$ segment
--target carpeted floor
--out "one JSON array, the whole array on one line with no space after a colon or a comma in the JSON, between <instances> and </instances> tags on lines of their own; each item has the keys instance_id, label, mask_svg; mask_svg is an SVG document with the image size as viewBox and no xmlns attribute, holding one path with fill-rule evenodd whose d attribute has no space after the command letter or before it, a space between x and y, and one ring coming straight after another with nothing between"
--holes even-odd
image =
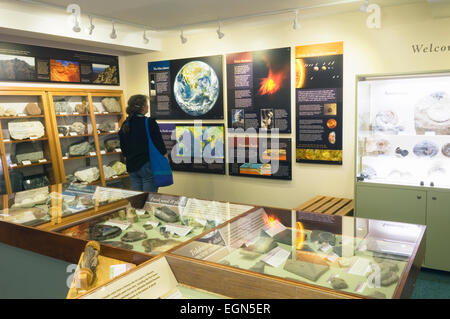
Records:
<instances>
[{"instance_id":1,"label":"carpeted floor","mask_svg":"<svg viewBox=\"0 0 450 319\"><path fill-rule=\"evenodd\" d=\"M417 280L416 285L411 297L413 299L450 299L450 272L439 271L425 268L422 268Z\"/></svg>"}]
</instances>

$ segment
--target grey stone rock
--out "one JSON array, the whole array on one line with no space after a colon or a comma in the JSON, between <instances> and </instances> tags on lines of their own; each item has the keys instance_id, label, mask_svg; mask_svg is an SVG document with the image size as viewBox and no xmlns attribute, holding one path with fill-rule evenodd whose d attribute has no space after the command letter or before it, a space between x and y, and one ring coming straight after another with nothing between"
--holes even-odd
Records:
<instances>
[{"instance_id":1,"label":"grey stone rock","mask_svg":"<svg viewBox=\"0 0 450 319\"><path fill-rule=\"evenodd\" d=\"M27 190L42 187L48 186L51 184L50 183L47 176L42 174L39 174L35 175L24 177L23 186L24 190Z\"/></svg>"},{"instance_id":2,"label":"grey stone rock","mask_svg":"<svg viewBox=\"0 0 450 319\"><path fill-rule=\"evenodd\" d=\"M117 112L121 112L121 106L118 100L114 98L103 98L101 102L106 111L112 113Z\"/></svg>"},{"instance_id":3,"label":"grey stone rock","mask_svg":"<svg viewBox=\"0 0 450 319\"><path fill-rule=\"evenodd\" d=\"M71 126L70 124L69 130L70 132L74 132L78 134L78 135L85 134L86 132L86 125L81 122L74 122Z\"/></svg>"},{"instance_id":4,"label":"grey stone rock","mask_svg":"<svg viewBox=\"0 0 450 319\"><path fill-rule=\"evenodd\" d=\"M59 101L55 101L54 104L56 114L65 113L70 114L74 111L73 110L69 103L65 100L61 100Z\"/></svg>"},{"instance_id":5,"label":"grey stone rock","mask_svg":"<svg viewBox=\"0 0 450 319\"><path fill-rule=\"evenodd\" d=\"M58 134L62 134L63 136L67 136L69 133L69 128L66 126L58 126Z\"/></svg>"},{"instance_id":6,"label":"grey stone rock","mask_svg":"<svg viewBox=\"0 0 450 319\"><path fill-rule=\"evenodd\" d=\"M120 241L103 241L100 243L110 245L114 247L130 250L134 249L133 248L133 246Z\"/></svg>"},{"instance_id":7,"label":"grey stone rock","mask_svg":"<svg viewBox=\"0 0 450 319\"><path fill-rule=\"evenodd\" d=\"M108 152L112 152L115 151L116 148L120 148L120 140L115 138L113 139L108 139L104 141L104 144L105 148Z\"/></svg>"},{"instance_id":8,"label":"grey stone rock","mask_svg":"<svg viewBox=\"0 0 450 319\"><path fill-rule=\"evenodd\" d=\"M346 281L341 278L334 278L331 280L331 284L334 290L335 289L344 289L348 288L348 283L347 285Z\"/></svg>"},{"instance_id":9,"label":"grey stone rock","mask_svg":"<svg viewBox=\"0 0 450 319\"><path fill-rule=\"evenodd\" d=\"M314 282L318 280L329 268L329 266L316 264L295 260L288 259L285 264L284 269L289 272L305 278Z\"/></svg>"},{"instance_id":10,"label":"grey stone rock","mask_svg":"<svg viewBox=\"0 0 450 319\"><path fill-rule=\"evenodd\" d=\"M88 142L84 142L80 143L74 144L69 147L69 156L83 156L89 153L91 148L90 147L90 143Z\"/></svg>"},{"instance_id":11,"label":"grey stone rock","mask_svg":"<svg viewBox=\"0 0 450 319\"><path fill-rule=\"evenodd\" d=\"M19 140L30 138L30 137L39 138L43 137L45 134L45 129L43 125L40 121L30 121L16 120L8 122L8 130L12 139Z\"/></svg>"},{"instance_id":12,"label":"grey stone rock","mask_svg":"<svg viewBox=\"0 0 450 319\"><path fill-rule=\"evenodd\" d=\"M438 146L434 143L430 141L422 141L414 146L413 151L416 156L421 157L433 157L438 154L439 150Z\"/></svg>"},{"instance_id":13,"label":"grey stone rock","mask_svg":"<svg viewBox=\"0 0 450 319\"><path fill-rule=\"evenodd\" d=\"M116 174L117 175L121 175L126 173L127 172L125 164L119 161L116 161L109 164L109 166L115 170Z\"/></svg>"},{"instance_id":14,"label":"grey stone rock","mask_svg":"<svg viewBox=\"0 0 450 319\"><path fill-rule=\"evenodd\" d=\"M166 222L175 222L179 220L179 216L176 212L165 206L163 206L155 209L155 216L160 219Z\"/></svg>"},{"instance_id":15,"label":"grey stone rock","mask_svg":"<svg viewBox=\"0 0 450 319\"><path fill-rule=\"evenodd\" d=\"M133 242L145 239L147 238L147 235L145 233L137 231L129 231L121 237L121 241L126 242Z\"/></svg>"},{"instance_id":16,"label":"grey stone rock","mask_svg":"<svg viewBox=\"0 0 450 319\"><path fill-rule=\"evenodd\" d=\"M150 239L143 240L142 245L147 253L156 252L163 252L168 250L182 243L182 242L177 240L171 239L166 240L157 238L150 238Z\"/></svg>"},{"instance_id":17,"label":"grey stone rock","mask_svg":"<svg viewBox=\"0 0 450 319\"><path fill-rule=\"evenodd\" d=\"M32 163L36 163L40 161L38 160L44 159L44 154L43 150L42 145L39 141L38 143L23 143L17 144L16 149L16 163L20 164L24 161L31 161Z\"/></svg>"},{"instance_id":18,"label":"grey stone rock","mask_svg":"<svg viewBox=\"0 0 450 319\"><path fill-rule=\"evenodd\" d=\"M91 225L89 231L91 240L102 241L119 236L122 232L122 231L119 227L115 226L111 226L99 224L94 224L96 225Z\"/></svg>"},{"instance_id":19,"label":"grey stone rock","mask_svg":"<svg viewBox=\"0 0 450 319\"><path fill-rule=\"evenodd\" d=\"M100 124L98 128L101 132L109 132L114 131L116 130L115 123L114 121L109 120L102 123Z\"/></svg>"},{"instance_id":20,"label":"grey stone rock","mask_svg":"<svg viewBox=\"0 0 450 319\"><path fill-rule=\"evenodd\" d=\"M145 230L149 230L153 229L153 226L150 224L144 224L143 227Z\"/></svg>"},{"instance_id":21,"label":"grey stone rock","mask_svg":"<svg viewBox=\"0 0 450 319\"><path fill-rule=\"evenodd\" d=\"M116 175L116 173L113 168L109 167L110 166L103 165L103 172L104 170L105 179L107 179L111 178Z\"/></svg>"},{"instance_id":22,"label":"grey stone rock","mask_svg":"<svg viewBox=\"0 0 450 319\"><path fill-rule=\"evenodd\" d=\"M379 291L375 291L368 295L368 296L373 298L380 299L385 299L388 297L385 294Z\"/></svg>"},{"instance_id":23,"label":"grey stone rock","mask_svg":"<svg viewBox=\"0 0 450 319\"><path fill-rule=\"evenodd\" d=\"M250 251L262 254L266 253L278 246L276 242L272 238L268 237L261 237L255 242L257 243L252 244L245 248L243 249Z\"/></svg>"},{"instance_id":24,"label":"grey stone rock","mask_svg":"<svg viewBox=\"0 0 450 319\"><path fill-rule=\"evenodd\" d=\"M78 180L82 182L86 182L90 183L95 181L99 179L100 176L99 171L97 167L91 167L93 168L89 168L77 171L74 174L77 179Z\"/></svg>"}]
</instances>

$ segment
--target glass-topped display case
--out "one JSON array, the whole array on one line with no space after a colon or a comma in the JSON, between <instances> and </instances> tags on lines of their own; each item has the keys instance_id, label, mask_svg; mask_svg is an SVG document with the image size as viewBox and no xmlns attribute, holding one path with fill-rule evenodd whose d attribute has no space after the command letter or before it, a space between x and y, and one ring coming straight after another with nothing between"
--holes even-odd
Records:
<instances>
[{"instance_id":1,"label":"glass-topped display case","mask_svg":"<svg viewBox=\"0 0 450 319\"><path fill-rule=\"evenodd\" d=\"M135 207L129 205L99 216L73 224L69 227L62 227L55 230L65 235L86 240L93 240L120 248L156 255L167 251L247 211L253 208L252 206L234 204L176 196L153 193L149 193L147 200L142 207Z\"/></svg>"},{"instance_id":2,"label":"glass-topped display case","mask_svg":"<svg viewBox=\"0 0 450 319\"><path fill-rule=\"evenodd\" d=\"M51 221L56 223L67 217L113 203L145 193L97 186L77 184L57 184L20 192L9 195L3 195L0 214L0 221L6 221L19 224L26 226L38 226Z\"/></svg>"},{"instance_id":3,"label":"glass-topped display case","mask_svg":"<svg viewBox=\"0 0 450 319\"><path fill-rule=\"evenodd\" d=\"M221 265L227 267L258 273L271 278L291 281L330 293L333 291L357 298L398 298L407 296L409 287L414 283L423 258L421 242L426 226L311 213L270 208L259 208L173 251L174 255Z\"/></svg>"},{"instance_id":4,"label":"glass-topped display case","mask_svg":"<svg viewBox=\"0 0 450 319\"><path fill-rule=\"evenodd\" d=\"M427 186L445 188L450 188L450 73L426 74L390 76L359 76L357 83L357 125L356 170L357 180L367 182L414 186Z\"/></svg>"}]
</instances>

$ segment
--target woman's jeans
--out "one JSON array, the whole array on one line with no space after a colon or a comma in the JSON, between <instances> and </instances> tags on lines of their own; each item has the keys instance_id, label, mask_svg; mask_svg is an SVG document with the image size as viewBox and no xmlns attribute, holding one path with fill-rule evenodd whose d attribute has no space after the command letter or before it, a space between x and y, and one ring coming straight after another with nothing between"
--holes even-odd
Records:
<instances>
[{"instance_id":1,"label":"woman's jeans","mask_svg":"<svg viewBox=\"0 0 450 319\"><path fill-rule=\"evenodd\" d=\"M131 182L131 186L133 190L140 191L154 192L158 192L158 188L154 184L152 172L150 162L148 162L142 166L138 171L129 173Z\"/></svg>"}]
</instances>

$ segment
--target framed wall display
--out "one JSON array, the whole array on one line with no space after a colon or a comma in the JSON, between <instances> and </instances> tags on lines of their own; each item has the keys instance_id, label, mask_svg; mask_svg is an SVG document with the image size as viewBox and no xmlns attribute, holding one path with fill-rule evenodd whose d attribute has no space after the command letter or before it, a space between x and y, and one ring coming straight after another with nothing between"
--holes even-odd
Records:
<instances>
[{"instance_id":1,"label":"framed wall display","mask_svg":"<svg viewBox=\"0 0 450 319\"><path fill-rule=\"evenodd\" d=\"M183 124L161 123L159 125L165 145L169 154L169 159L172 169L176 171L182 171L206 173L219 174L225 174L225 137L223 124Z\"/></svg>"},{"instance_id":2,"label":"framed wall display","mask_svg":"<svg viewBox=\"0 0 450 319\"><path fill-rule=\"evenodd\" d=\"M57 83L69 83L109 85L120 85L118 57L91 53L66 50L21 44L4 42L0 42L0 81L50 82Z\"/></svg>"},{"instance_id":3,"label":"framed wall display","mask_svg":"<svg viewBox=\"0 0 450 319\"><path fill-rule=\"evenodd\" d=\"M281 138L277 139L264 137L260 136L256 137L233 136L228 138L228 156L229 174L233 176L259 177L273 179L292 180L291 139L287 138Z\"/></svg>"},{"instance_id":4,"label":"framed wall display","mask_svg":"<svg viewBox=\"0 0 450 319\"><path fill-rule=\"evenodd\" d=\"M295 63L296 81L295 85L296 105L296 161L304 163L333 164L342 165L342 158L343 96L343 42L338 42L314 45L300 46L295 48Z\"/></svg>"},{"instance_id":5,"label":"framed wall display","mask_svg":"<svg viewBox=\"0 0 450 319\"><path fill-rule=\"evenodd\" d=\"M151 116L161 119L181 120L190 119L224 119L223 106L223 88L222 55L213 56L181 59L155 62L148 62L150 89Z\"/></svg>"},{"instance_id":6,"label":"framed wall display","mask_svg":"<svg viewBox=\"0 0 450 319\"><path fill-rule=\"evenodd\" d=\"M280 133L290 133L291 129L290 62L290 47L250 52L233 53L226 56L227 70L228 127L235 129L241 128L245 130L251 128L258 130L269 130L278 129Z\"/></svg>"}]
</instances>

